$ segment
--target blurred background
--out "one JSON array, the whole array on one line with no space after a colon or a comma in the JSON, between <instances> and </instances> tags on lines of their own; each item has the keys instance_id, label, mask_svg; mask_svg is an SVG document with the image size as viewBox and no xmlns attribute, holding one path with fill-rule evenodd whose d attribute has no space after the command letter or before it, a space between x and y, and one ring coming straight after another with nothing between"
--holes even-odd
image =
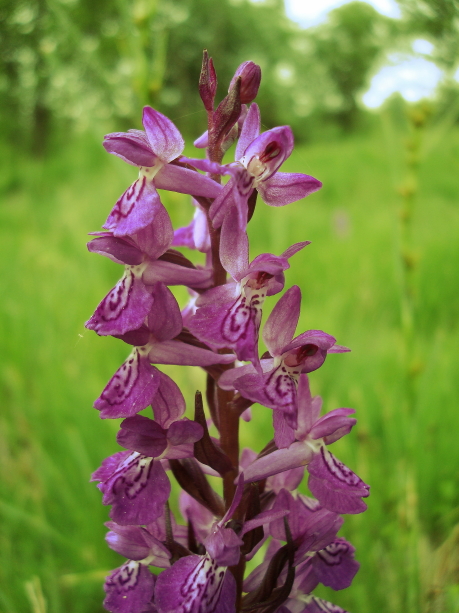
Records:
<instances>
[{"instance_id":1,"label":"blurred background","mask_svg":"<svg viewBox=\"0 0 459 613\"><path fill-rule=\"evenodd\" d=\"M347 518L341 533L355 544L362 567L351 588L334 594L324 589L319 594L354 613L459 612L459 375L458 370L459 166L459 3L455 0L387 0L357 2L258 0L2 0L0 7L0 153L1 346L0 355L0 613L101 613L103 577L122 560L103 543L108 512L89 476L106 456L117 451L115 422L101 421L91 404L130 350L122 342L85 331L84 323L121 274L121 267L86 252L87 232L99 230L116 199L135 178L136 170L104 152L100 144L105 133L141 127L141 107L148 103L169 116L186 136L188 154L195 155L191 141L205 130L206 119L196 90L203 47L215 59L221 99L237 66L248 58L260 64L264 75L258 98L264 129L290 123L298 145L282 170L309 173L324 181L321 192L277 211L259 203L250 227L252 257L266 250L278 254L295 241L312 240L312 245L293 258L286 284L299 284L303 294L303 311L298 331L321 328L352 349L351 354L330 356L322 368L310 376L313 393L322 395L326 411L345 405L357 409L358 426L331 450L372 486L368 512ZM255 406L253 423L243 426L244 443L260 450L272 435L270 410ZM199 369L164 367L178 380L188 402L205 383ZM164 192L163 199L176 225L187 225L193 213L187 197Z\"/></svg>"}]
</instances>

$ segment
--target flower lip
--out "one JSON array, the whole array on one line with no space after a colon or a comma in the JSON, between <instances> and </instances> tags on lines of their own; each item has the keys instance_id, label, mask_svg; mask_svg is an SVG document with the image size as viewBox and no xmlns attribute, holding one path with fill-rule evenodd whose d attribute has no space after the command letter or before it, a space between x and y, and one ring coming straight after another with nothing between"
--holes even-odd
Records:
<instances>
[{"instance_id":1,"label":"flower lip","mask_svg":"<svg viewBox=\"0 0 459 613\"><path fill-rule=\"evenodd\" d=\"M317 345L309 343L300 347L293 353L289 355L284 359L284 363L288 366L297 366L304 362L307 358L315 355L319 349Z\"/></svg>"}]
</instances>

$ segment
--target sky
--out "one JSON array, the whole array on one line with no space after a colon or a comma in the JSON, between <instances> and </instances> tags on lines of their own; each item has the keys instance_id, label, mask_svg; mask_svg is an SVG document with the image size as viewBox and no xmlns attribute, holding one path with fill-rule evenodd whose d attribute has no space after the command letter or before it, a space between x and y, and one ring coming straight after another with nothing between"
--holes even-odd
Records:
<instances>
[{"instance_id":1,"label":"sky","mask_svg":"<svg viewBox=\"0 0 459 613\"><path fill-rule=\"evenodd\" d=\"M387 58L387 62L372 79L369 90L365 92L362 99L364 104L371 108L377 108L393 93L398 91L407 101L414 102L428 96L432 95L443 75L442 71L432 62L428 58L434 46L428 41L419 39L413 42L413 54L390 54ZM328 12L350 1L351 0L285 0L286 11L289 18L305 28L315 26L326 21ZM398 5L395 0L365 0L382 14L392 18L399 18L401 14Z\"/></svg>"}]
</instances>

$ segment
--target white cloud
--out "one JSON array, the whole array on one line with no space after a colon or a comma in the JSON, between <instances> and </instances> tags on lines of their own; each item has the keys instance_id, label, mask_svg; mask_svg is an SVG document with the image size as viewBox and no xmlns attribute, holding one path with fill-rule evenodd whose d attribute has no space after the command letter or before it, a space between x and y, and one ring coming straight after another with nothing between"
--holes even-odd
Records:
<instances>
[{"instance_id":1,"label":"white cloud","mask_svg":"<svg viewBox=\"0 0 459 613\"><path fill-rule=\"evenodd\" d=\"M410 103L432 95L443 75L442 71L433 63L423 58L406 57L398 58L398 62L393 65L384 67L372 79L370 88L363 96L363 102L367 107L376 108L380 106L386 98L395 92L399 92ZM391 56L392 61L396 61L396 56Z\"/></svg>"},{"instance_id":2,"label":"white cloud","mask_svg":"<svg viewBox=\"0 0 459 613\"><path fill-rule=\"evenodd\" d=\"M303 27L309 27L317 25L326 21L328 13L331 10L349 2L350 0L285 0L286 12L289 18L298 23ZM365 0L382 14L394 18L399 18L401 15L399 8L395 0Z\"/></svg>"},{"instance_id":3,"label":"white cloud","mask_svg":"<svg viewBox=\"0 0 459 613\"><path fill-rule=\"evenodd\" d=\"M434 49L434 45L430 42L426 40L422 39L416 39L412 44L412 48L415 53L417 53L425 55L430 55Z\"/></svg>"}]
</instances>

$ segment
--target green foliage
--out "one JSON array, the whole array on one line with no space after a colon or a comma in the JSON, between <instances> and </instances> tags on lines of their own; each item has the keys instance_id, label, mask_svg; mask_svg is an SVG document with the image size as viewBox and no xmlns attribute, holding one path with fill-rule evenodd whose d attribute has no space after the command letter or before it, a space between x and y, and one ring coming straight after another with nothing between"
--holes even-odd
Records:
<instances>
[{"instance_id":1,"label":"green foliage","mask_svg":"<svg viewBox=\"0 0 459 613\"><path fill-rule=\"evenodd\" d=\"M405 17L408 31L415 34L425 36L432 39L436 46L433 57L443 67L450 71L456 67L459 59L459 0L397 0Z\"/></svg>"}]
</instances>

